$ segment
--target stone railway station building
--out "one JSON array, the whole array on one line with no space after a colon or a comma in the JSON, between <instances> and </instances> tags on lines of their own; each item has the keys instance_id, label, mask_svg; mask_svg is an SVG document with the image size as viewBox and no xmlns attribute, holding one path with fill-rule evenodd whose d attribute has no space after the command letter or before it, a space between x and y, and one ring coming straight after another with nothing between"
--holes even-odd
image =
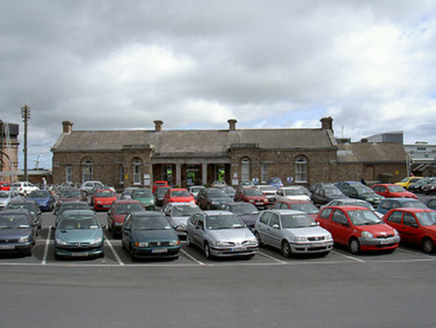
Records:
<instances>
[{"instance_id":1,"label":"stone railway station building","mask_svg":"<svg viewBox=\"0 0 436 328\"><path fill-rule=\"evenodd\" d=\"M114 186L119 190L133 186L149 186L158 180L165 180L175 186L186 187L190 185L209 185L216 180L224 180L227 184L238 186L242 181L253 180L264 181L272 177L279 177L286 185L286 181L307 186L317 182L331 182L345 180L359 180L363 177L367 181L376 181L383 177L391 177L394 181L407 175L406 155L402 143L369 143L364 141L353 143L348 140L336 140L333 131L333 118L327 117L321 119L321 128L293 129L236 129L237 120L228 119L228 128L221 130L164 130L162 121L156 120L154 129L149 130L75 131L71 122L67 121L62 122L64 130L51 150L53 154L53 183L73 182L78 183L89 180L98 180Z\"/></svg>"}]
</instances>

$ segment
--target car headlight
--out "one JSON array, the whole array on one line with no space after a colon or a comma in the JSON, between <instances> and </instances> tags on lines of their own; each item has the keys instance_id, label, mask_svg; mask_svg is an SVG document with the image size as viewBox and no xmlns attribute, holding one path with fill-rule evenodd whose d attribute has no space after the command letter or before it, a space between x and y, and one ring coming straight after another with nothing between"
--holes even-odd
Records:
<instances>
[{"instance_id":1,"label":"car headlight","mask_svg":"<svg viewBox=\"0 0 436 328\"><path fill-rule=\"evenodd\" d=\"M372 198L367 198L366 201L368 202L372 202L375 200Z\"/></svg>"},{"instance_id":2,"label":"car headlight","mask_svg":"<svg viewBox=\"0 0 436 328\"><path fill-rule=\"evenodd\" d=\"M299 242L303 242L307 241L307 238L305 237L295 237L295 241Z\"/></svg>"},{"instance_id":3,"label":"car headlight","mask_svg":"<svg viewBox=\"0 0 436 328\"><path fill-rule=\"evenodd\" d=\"M374 238L374 235L371 233L367 231L363 231L361 234L362 237L365 238L369 238L367 239Z\"/></svg>"},{"instance_id":4,"label":"car headlight","mask_svg":"<svg viewBox=\"0 0 436 328\"><path fill-rule=\"evenodd\" d=\"M100 201L95 202L100 205L101 204L103 203Z\"/></svg>"},{"instance_id":5,"label":"car headlight","mask_svg":"<svg viewBox=\"0 0 436 328\"><path fill-rule=\"evenodd\" d=\"M177 246L181 243L180 242L179 240L172 240L170 241L169 242L169 246Z\"/></svg>"},{"instance_id":6,"label":"car headlight","mask_svg":"<svg viewBox=\"0 0 436 328\"><path fill-rule=\"evenodd\" d=\"M399 234L397 230L395 228L394 231L395 236L399 236Z\"/></svg>"},{"instance_id":7,"label":"car headlight","mask_svg":"<svg viewBox=\"0 0 436 328\"><path fill-rule=\"evenodd\" d=\"M215 245L220 246L227 246L231 244L227 241L220 241L218 240L214 242Z\"/></svg>"},{"instance_id":8,"label":"car headlight","mask_svg":"<svg viewBox=\"0 0 436 328\"><path fill-rule=\"evenodd\" d=\"M190 202L191 204L195 204L195 200L191 200Z\"/></svg>"},{"instance_id":9,"label":"car headlight","mask_svg":"<svg viewBox=\"0 0 436 328\"><path fill-rule=\"evenodd\" d=\"M102 237L98 237L100 238L97 238L90 242L91 245L99 244L102 243L103 238Z\"/></svg>"},{"instance_id":10,"label":"car headlight","mask_svg":"<svg viewBox=\"0 0 436 328\"><path fill-rule=\"evenodd\" d=\"M135 246L138 247L149 247L149 243L147 242L135 242Z\"/></svg>"},{"instance_id":11,"label":"car headlight","mask_svg":"<svg viewBox=\"0 0 436 328\"><path fill-rule=\"evenodd\" d=\"M56 243L60 245L67 245L69 244L65 241L59 238L56 238Z\"/></svg>"},{"instance_id":12,"label":"car headlight","mask_svg":"<svg viewBox=\"0 0 436 328\"><path fill-rule=\"evenodd\" d=\"M20 237L18 242L21 243L26 243L30 241L30 237L28 236L22 236L24 237Z\"/></svg>"},{"instance_id":13,"label":"car headlight","mask_svg":"<svg viewBox=\"0 0 436 328\"><path fill-rule=\"evenodd\" d=\"M186 229L186 224L182 223L181 224L176 227L183 229Z\"/></svg>"}]
</instances>

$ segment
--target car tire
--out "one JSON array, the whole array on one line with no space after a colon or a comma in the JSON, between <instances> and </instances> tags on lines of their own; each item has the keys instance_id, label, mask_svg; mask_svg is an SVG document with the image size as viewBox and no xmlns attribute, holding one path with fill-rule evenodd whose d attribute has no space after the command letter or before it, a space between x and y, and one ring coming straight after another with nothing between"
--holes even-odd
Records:
<instances>
[{"instance_id":1,"label":"car tire","mask_svg":"<svg viewBox=\"0 0 436 328\"><path fill-rule=\"evenodd\" d=\"M349 249L351 253L355 255L360 253L361 249L359 241L355 238L352 238L349 243Z\"/></svg>"},{"instance_id":2,"label":"car tire","mask_svg":"<svg viewBox=\"0 0 436 328\"><path fill-rule=\"evenodd\" d=\"M137 258L136 257L134 253L134 251L132 247L130 247L130 251L129 251L131 258L132 262L135 262Z\"/></svg>"},{"instance_id":3,"label":"car tire","mask_svg":"<svg viewBox=\"0 0 436 328\"><path fill-rule=\"evenodd\" d=\"M206 258L207 259L211 259L212 257L209 244L206 242L205 241L204 248L204 254Z\"/></svg>"},{"instance_id":4,"label":"car tire","mask_svg":"<svg viewBox=\"0 0 436 328\"><path fill-rule=\"evenodd\" d=\"M281 245L281 251L284 257L289 258L292 256L292 252L291 247L288 241L284 240Z\"/></svg>"},{"instance_id":5,"label":"car tire","mask_svg":"<svg viewBox=\"0 0 436 328\"><path fill-rule=\"evenodd\" d=\"M428 237L425 237L422 241L422 247L425 253L429 254L434 252L435 247L434 243L432 239Z\"/></svg>"},{"instance_id":6,"label":"car tire","mask_svg":"<svg viewBox=\"0 0 436 328\"><path fill-rule=\"evenodd\" d=\"M263 244L263 243L260 236L259 232L256 231L254 234L258 242L259 246L262 246Z\"/></svg>"},{"instance_id":7,"label":"car tire","mask_svg":"<svg viewBox=\"0 0 436 328\"><path fill-rule=\"evenodd\" d=\"M190 237L188 233L186 236L186 243L187 247L193 247L193 245Z\"/></svg>"}]
</instances>

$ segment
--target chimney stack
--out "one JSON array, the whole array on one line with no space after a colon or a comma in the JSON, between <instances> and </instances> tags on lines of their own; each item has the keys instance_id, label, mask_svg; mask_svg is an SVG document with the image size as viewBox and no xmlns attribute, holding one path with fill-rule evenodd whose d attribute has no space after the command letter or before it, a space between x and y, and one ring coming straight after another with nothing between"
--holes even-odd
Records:
<instances>
[{"instance_id":1,"label":"chimney stack","mask_svg":"<svg viewBox=\"0 0 436 328\"><path fill-rule=\"evenodd\" d=\"M234 131L236 130L236 126L237 120L235 119L230 119L228 120L229 126L229 131Z\"/></svg>"},{"instance_id":2,"label":"chimney stack","mask_svg":"<svg viewBox=\"0 0 436 328\"><path fill-rule=\"evenodd\" d=\"M154 121L155 125L155 132L160 132L162 129L163 121L159 120L156 120Z\"/></svg>"},{"instance_id":3,"label":"chimney stack","mask_svg":"<svg viewBox=\"0 0 436 328\"><path fill-rule=\"evenodd\" d=\"M330 117L325 117L320 120L322 124L322 129L329 130L333 130L333 119Z\"/></svg>"},{"instance_id":4,"label":"chimney stack","mask_svg":"<svg viewBox=\"0 0 436 328\"><path fill-rule=\"evenodd\" d=\"M68 133L72 132L72 129L73 123L69 121L64 121L62 122L63 128L63 133Z\"/></svg>"}]
</instances>

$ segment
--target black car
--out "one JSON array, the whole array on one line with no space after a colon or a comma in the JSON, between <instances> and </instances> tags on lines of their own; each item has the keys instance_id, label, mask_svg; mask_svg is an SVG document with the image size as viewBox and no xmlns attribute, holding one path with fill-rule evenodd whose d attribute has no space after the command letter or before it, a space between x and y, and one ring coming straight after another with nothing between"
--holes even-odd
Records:
<instances>
[{"instance_id":1,"label":"black car","mask_svg":"<svg viewBox=\"0 0 436 328\"><path fill-rule=\"evenodd\" d=\"M165 193L172 187L159 187L155 189L154 194L155 202L156 206L162 206L163 204L163 200Z\"/></svg>"},{"instance_id":2,"label":"black car","mask_svg":"<svg viewBox=\"0 0 436 328\"><path fill-rule=\"evenodd\" d=\"M335 184L347 197L354 198L364 200L376 207L377 207L380 202L384 197L379 195L370 188L358 181L342 181Z\"/></svg>"},{"instance_id":3,"label":"black car","mask_svg":"<svg viewBox=\"0 0 436 328\"><path fill-rule=\"evenodd\" d=\"M348 196L344 195L344 193L332 183L319 183L309 191L313 192L312 193L311 198L314 204L317 205L324 205L335 199L342 198L348 198Z\"/></svg>"},{"instance_id":4,"label":"black car","mask_svg":"<svg viewBox=\"0 0 436 328\"><path fill-rule=\"evenodd\" d=\"M228 203L232 201L232 200L221 188L206 188L201 190L197 196L197 205L203 210L208 210L219 209L220 205L224 203Z\"/></svg>"},{"instance_id":5,"label":"black car","mask_svg":"<svg viewBox=\"0 0 436 328\"><path fill-rule=\"evenodd\" d=\"M220 205L220 210L228 211L233 213L237 215L246 225L250 230L252 230L259 215L259 211L256 206L250 203L244 202L231 202L233 203L228 203Z\"/></svg>"}]
</instances>

